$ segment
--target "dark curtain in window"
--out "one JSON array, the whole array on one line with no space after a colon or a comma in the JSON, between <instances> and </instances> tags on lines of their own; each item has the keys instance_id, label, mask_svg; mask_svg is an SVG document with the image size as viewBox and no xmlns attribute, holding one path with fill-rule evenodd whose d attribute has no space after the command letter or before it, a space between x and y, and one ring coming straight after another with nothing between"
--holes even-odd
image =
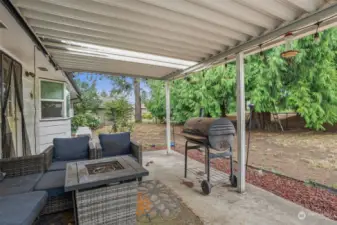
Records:
<instances>
[{"instance_id":1,"label":"dark curtain in window","mask_svg":"<svg viewBox=\"0 0 337 225\"><path fill-rule=\"evenodd\" d=\"M5 68L5 56L1 54L1 96L2 102L1 119L2 123L1 124L2 148L2 158L7 158L15 156L14 143L13 145L12 133L10 129L9 122L7 118L6 113L10 91L11 83L11 74L13 66L13 62L11 62L8 70L3 69L4 66Z\"/></svg>"},{"instance_id":2,"label":"dark curtain in window","mask_svg":"<svg viewBox=\"0 0 337 225\"><path fill-rule=\"evenodd\" d=\"M5 54L0 52L1 56L0 69L1 93L1 104L2 108L1 113L2 124L1 127L2 149L2 157L4 158L15 157L15 152L13 140L13 133L10 129L9 122L7 117L6 112L8 105L9 96L11 88L14 87L15 93L15 99L12 95L12 101L16 102L19 107L15 110L17 114L13 115L16 120L16 116L21 116L21 137L19 136L16 138L22 138L22 145L23 155L31 155L31 153L27 130L24 116L23 101L23 96L22 73L22 66L17 62ZM10 65L8 71L4 74L5 61L6 59L6 63ZM12 84L12 80L14 81Z\"/></svg>"},{"instance_id":3,"label":"dark curtain in window","mask_svg":"<svg viewBox=\"0 0 337 225\"><path fill-rule=\"evenodd\" d=\"M24 115L23 94L22 74L22 69L21 65L17 64L18 65L13 68L13 72L15 89L15 94L19 109L21 117L22 142L23 154L24 155L31 155L31 151L26 126Z\"/></svg>"}]
</instances>

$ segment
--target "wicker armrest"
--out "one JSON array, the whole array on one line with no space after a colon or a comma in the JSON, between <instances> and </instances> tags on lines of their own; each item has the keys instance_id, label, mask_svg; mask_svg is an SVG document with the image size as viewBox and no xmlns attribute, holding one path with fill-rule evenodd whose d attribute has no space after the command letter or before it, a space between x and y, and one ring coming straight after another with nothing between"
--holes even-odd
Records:
<instances>
[{"instance_id":1,"label":"wicker armrest","mask_svg":"<svg viewBox=\"0 0 337 225\"><path fill-rule=\"evenodd\" d=\"M102 158L102 147L100 143L98 142L95 143L96 148L95 150L95 154L96 158L95 156L96 159Z\"/></svg>"},{"instance_id":2,"label":"wicker armrest","mask_svg":"<svg viewBox=\"0 0 337 225\"><path fill-rule=\"evenodd\" d=\"M12 177L23 176L36 173L40 173L45 171L44 162L44 157L43 153L38 155L26 156L20 157L1 159L0 162L0 171L6 173L7 178L8 177Z\"/></svg>"},{"instance_id":3,"label":"wicker armrest","mask_svg":"<svg viewBox=\"0 0 337 225\"><path fill-rule=\"evenodd\" d=\"M98 158L96 157L97 153L95 145L92 141L89 141L89 159L94 159Z\"/></svg>"},{"instance_id":4,"label":"wicker armrest","mask_svg":"<svg viewBox=\"0 0 337 225\"><path fill-rule=\"evenodd\" d=\"M138 159L138 162L141 166L142 164L142 145L133 141L131 141L131 149L132 155Z\"/></svg>"},{"instance_id":5,"label":"wicker armrest","mask_svg":"<svg viewBox=\"0 0 337 225\"><path fill-rule=\"evenodd\" d=\"M50 146L45 150L41 153L44 155L44 166L46 167L44 167L46 171L49 167L50 167L52 163L53 154L53 150L54 148L52 144L51 146Z\"/></svg>"}]
</instances>

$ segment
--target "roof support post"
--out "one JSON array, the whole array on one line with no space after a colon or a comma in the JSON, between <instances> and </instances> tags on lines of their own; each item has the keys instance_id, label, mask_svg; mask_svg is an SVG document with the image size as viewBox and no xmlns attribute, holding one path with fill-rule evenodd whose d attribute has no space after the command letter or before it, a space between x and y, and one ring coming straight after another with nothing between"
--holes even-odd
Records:
<instances>
[{"instance_id":1,"label":"roof support post","mask_svg":"<svg viewBox=\"0 0 337 225\"><path fill-rule=\"evenodd\" d=\"M245 98L244 75L244 54L245 53L241 52L236 55L236 69L237 101L237 137L238 167L237 182L238 184L237 189L239 193L245 192L245 179L246 175L245 166L246 153L245 148Z\"/></svg>"},{"instance_id":2,"label":"roof support post","mask_svg":"<svg viewBox=\"0 0 337 225\"><path fill-rule=\"evenodd\" d=\"M166 136L167 150L167 154L170 154L171 152L171 133L170 116L170 111L171 113L170 104L170 91L169 80L167 80L165 81L166 97Z\"/></svg>"}]
</instances>

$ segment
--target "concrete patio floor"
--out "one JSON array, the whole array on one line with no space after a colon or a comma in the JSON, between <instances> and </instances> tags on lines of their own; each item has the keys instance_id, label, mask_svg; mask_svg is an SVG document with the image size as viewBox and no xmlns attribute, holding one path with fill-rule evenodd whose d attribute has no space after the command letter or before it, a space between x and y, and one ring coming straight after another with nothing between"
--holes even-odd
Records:
<instances>
[{"instance_id":1,"label":"concrete patio floor","mask_svg":"<svg viewBox=\"0 0 337 225\"><path fill-rule=\"evenodd\" d=\"M144 180L159 180L174 191L193 212L200 217L205 224L220 225L280 225L328 225L337 224L337 222L330 220L323 216L313 212L293 203L252 185L247 184L247 192L243 194L236 193L236 189L229 186L227 179L223 178L222 185L217 182L213 182L216 184L212 189L210 196L205 196L202 194L198 176L189 171L188 178L193 181L194 187L190 188L180 183L183 177L184 165L184 156L174 151L169 155L166 154L166 150L147 152L143 152L143 161L145 168L149 170L151 174ZM204 164L188 158L188 165L189 169L194 168L194 170L204 170ZM228 176L220 171L211 171L217 175L215 177ZM146 167L145 163L153 161L150 165Z\"/></svg>"}]
</instances>

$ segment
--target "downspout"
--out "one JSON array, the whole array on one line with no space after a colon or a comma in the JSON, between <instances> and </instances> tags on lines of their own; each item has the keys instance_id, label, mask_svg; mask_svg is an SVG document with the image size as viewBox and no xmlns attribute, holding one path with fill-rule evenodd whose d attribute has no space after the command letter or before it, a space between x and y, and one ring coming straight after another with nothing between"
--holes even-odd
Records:
<instances>
[{"instance_id":1,"label":"downspout","mask_svg":"<svg viewBox=\"0 0 337 225\"><path fill-rule=\"evenodd\" d=\"M36 126L37 121L36 116L37 118L37 113L36 100L37 102L36 95L36 63L36 51L37 47L38 46L34 45L34 75L33 92L33 97L34 105L33 103L34 109L34 153L37 154L37 134L36 130L37 128L37 124Z\"/></svg>"}]
</instances>

